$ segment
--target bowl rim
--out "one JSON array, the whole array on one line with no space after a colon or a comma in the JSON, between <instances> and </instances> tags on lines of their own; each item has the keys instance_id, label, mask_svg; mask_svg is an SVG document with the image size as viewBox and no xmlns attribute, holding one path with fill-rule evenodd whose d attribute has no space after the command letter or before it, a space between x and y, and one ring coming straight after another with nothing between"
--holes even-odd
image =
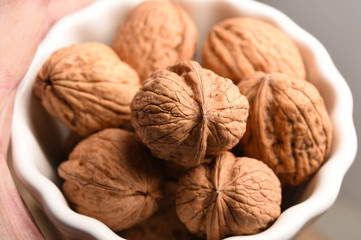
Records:
<instances>
[{"instance_id":1,"label":"bowl rim","mask_svg":"<svg viewBox=\"0 0 361 240\"><path fill-rule=\"evenodd\" d=\"M227 2L253 15L270 19L283 31L293 39L301 43L313 53L317 67L324 79L334 87L336 100L331 116L335 128L337 126L339 134L338 145L334 146L333 153L312 180L316 186L312 195L303 201L285 210L272 226L263 232L248 236L234 236L226 239L289 239L296 235L309 221L325 212L335 201L339 192L343 178L355 159L357 148L357 138L352 116L353 110L353 101L351 92L345 80L335 66L325 47L314 37L279 10L263 3L252 0L223 0L222 2ZM57 227L66 232L72 232L93 238L101 239L105 237L113 239L123 239L98 220L79 214L70 209L60 189L49 179L39 172L35 165L23 160L24 156L20 150L27 144L21 141L21 136L27 131L26 127L19 117L21 108L20 100L26 89L26 82L27 74L19 86L16 96L12 127L12 160L15 172L19 178L36 200L40 202L47 215ZM110 7L117 4L116 0L98 1L80 11L70 15L62 19L54 25L38 48L37 53L42 51L49 36L65 27L71 27L74 21L85 20L91 18L92 14L105 6ZM332 182L323 180L325 175L333 175ZM29 70L33 68L33 63L40 59L36 53ZM199 0L196 4L210 2L206 0ZM185 0L184 2L191 2L191 0Z\"/></svg>"}]
</instances>

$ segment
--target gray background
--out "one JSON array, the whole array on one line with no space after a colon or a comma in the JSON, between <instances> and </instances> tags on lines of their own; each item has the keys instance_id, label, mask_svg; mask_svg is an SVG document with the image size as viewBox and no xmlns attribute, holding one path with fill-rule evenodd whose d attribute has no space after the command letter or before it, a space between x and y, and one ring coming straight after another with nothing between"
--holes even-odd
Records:
<instances>
[{"instance_id":1,"label":"gray background","mask_svg":"<svg viewBox=\"0 0 361 240\"><path fill-rule=\"evenodd\" d=\"M353 116L357 133L361 133L361 108L358 103L361 103L361 31L361 0L349 0L345 1L335 0L305 0L301 1L289 0L259 0L282 11L302 27L317 38L326 48L330 54L336 66L347 82L353 94L354 106L354 112ZM324 231L328 239L340 239L342 236L347 239L361 239L361 152L359 151L353 164L347 174L341 188L341 193L335 204L315 225L320 229ZM361 139L358 139L358 149L361 149Z\"/></svg>"},{"instance_id":2,"label":"gray background","mask_svg":"<svg viewBox=\"0 0 361 240\"><path fill-rule=\"evenodd\" d=\"M335 64L348 83L353 94L354 100L354 119L357 132L361 133L361 109L358 105L361 101L361 68L360 64L361 52L361 0L349 0L345 1L337 0L258 0L275 7L283 12L322 42L330 54ZM361 152L356 157L355 162L347 174L342 185L341 192L333 207L322 216L312 225L307 228L298 237L292 240L318 240L361 239ZM13 174L23 198L28 206L35 220L48 240L66 239L60 231L53 226L42 210L33 198L19 182L15 174ZM359 148L361 145L361 139L359 139Z\"/></svg>"}]
</instances>

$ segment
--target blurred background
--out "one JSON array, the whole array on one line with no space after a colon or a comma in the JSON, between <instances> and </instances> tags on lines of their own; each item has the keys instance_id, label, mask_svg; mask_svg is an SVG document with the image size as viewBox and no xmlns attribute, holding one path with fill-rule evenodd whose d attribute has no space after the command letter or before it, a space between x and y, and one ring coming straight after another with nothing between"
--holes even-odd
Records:
<instances>
[{"instance_id":1,"label":"blurred background","mask_svg":"<svg viewBox=\"0 0 361 240\"><path fill-rule=\"evenodd\" d=\"M354 120L357 133L361 133L361 107L357 105L361 102L361 59L361 0L355 0L342 1L336 0L305 0L301 1L279 0L257 0L274 7L285 13L299 25L318 39L327 49L336 66L347 82L353 95L354 105ZM354 163L349 170L343 182L339 196L333 206L323 215L312 224L304 229L294 240L320 240L361 239L361 186L361 150L357 155ZM31 211L40 227L46 239L51 240L65 239L63 235L48 221L45 215L22 185L18 183L19 188L25 201L32 210ZM359 138L358 148L361 149L361 141Z\"/></svg>"},{"instance_id":2,"label":"blurred background","mask_svg":"<svg viewBox=\"0 0 361 240\"><path fill-rule=\"evenodd\" d=\"M361 102L361 63L360 59L361 55L361 0L355 0L342 1L336 0L305 0L301 1L273 0L258 0L279 9L287 15L303 28L313 35L325 46L338 69L347 82L353 95L354 105L354 114L353 116L357 133L361 133L361 108L359 105ZM308 229L296 239L361 239L361 152L358 151L355 161L348 172L341 187L341 193L332 208L328 211L315 222L312 227ZM361 142L359 138L358 145L358 149L361 150Z\"/></svg>"}]
</instances>

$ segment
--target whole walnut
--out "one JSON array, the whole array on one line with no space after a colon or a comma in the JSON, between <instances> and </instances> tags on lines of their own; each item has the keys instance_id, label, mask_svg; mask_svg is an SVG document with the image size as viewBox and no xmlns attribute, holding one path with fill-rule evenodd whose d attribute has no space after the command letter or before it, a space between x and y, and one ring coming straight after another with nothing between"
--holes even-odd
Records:
<instances>
[{"instance_id":1,"label":"whole walnut","mask_svg":"<svg viewBox=\"0 0 361 240\"><path fill-rule=\"evenodd\" d=\"M83 140L77 145L69 156L69 159L61 164L58 169L58 173L65 181L63 185L63 191L66 197L76 211L82 214L98 219L115 231L123 230L131 227L143 221L152 215L158 208L157 200L161 197L161 186L162 178L159 172L156 160L142 144L138 137L134 134L120 129L105 129L90 136Z\"/></svg>"},{"instance_id":2,"label":"whole walnut","mask_svg":"<svg viewBox=\"0 0 361 240\"><path fill-rule=\"evenodd\" d=\"M204 67L212 70L219 75L232 79L236 84L246 77L250 76L256 71L260 71L268 73L273 72L281 72L286 73L297 78L306 79L305 69L302 57L297 47L291 39L280 30L267 22L251 18L238 17L225 20L219 23L212 28L203 46L203 59Z\"/></svg>"},{"instance_id":3,"label":"whole walnut","mask_svg":"<svg viewBox=\"0 0 361 240\"><path fill-rule=\"evenodd\" d=\"M127 230L120 233L121 236L127 239L132 240L184 240L199 239L194 235L190 233L184 225L178 218L176 212L175 205L175 201L177 185L177 181L165 181L164 186L163 193L163 197L161 198L159 203L160 207L158 211L153 215L149 218L143 222Z\"/></svg>"},{"instance_id":4,"label":"whole walnut","mask_svg":"<svg viewBox=\"0 0 361 240\"><path fill-rule=\"evenodd\" d=\"M260 159L273 169L282 182L282 185L297 185L307 180L321 165L331 150L332 138L332 126L323 100L318 91L311 83L304 80L296 79L285 74L277 73L257 73L252 77L243 81L238 85L241 92L248 98L250 106L250 113L247 123L247 130L240 142L240 147L247 156Z\"/></svg>"},{"instance_id":5,"label":"whole walnut","mask_svg":"<svg viewBox=\"0 0 361 240\"><path fill-rule=\"evenodd\" d=\"M193 21L184 9L180 6L170 1L146 1L138 5L127 14L120 24L112 44L113 49L117 52L121 59L133 67L138 73L142 81L149 77L155 70L164 68L182 61L192 59L195 54L198 36L197 29Z\"/></svg>"},{"instance_id":6,"label":"whole walnut","mask_svg":"<svg viewBox=\"0 0 361 240\"><path fill-rule=\"evenodd\" d=\"M158 70L147 79L135 96L131 104L131 121L137 134L154 155L159 158L173 161L182 166L189 167L196 166L205 160L205 155L214 155L221 151L230 149L237 144L244 133L246 128L245 124L248 114L248 103L246 98L240 94L238 88L231 80L218 76L211 71L203 68L196 61L185 61L163 70Z\"/></svg>"},{"instance_id":7,"label":"whole walnut","mask_svg":"<svg viewBox=\"0 0 361 240\"><path fill-rule=\"evenodd\" d=\"M140 82L137 73L128 65L120 60L116 53L109 47L104 44L96 42L88 42L90 43L77 44L62 48L54 52L44 64L39 72L34 85L34 91L36 95L40 97L43 106L49 113L60 120L72 130L80 135L85 136L102 129L110 127L118 127L126 123L130 118L130 110L129 105L134 95L140 86Z\"/></svg>"},{"instance_id":8,"label":"whole walnut","mask_svg":"<svg viewBox=\"0 0 361 240\"><path fill-rule=\"evenodd\" d=\"M206 235L208 240L217 240L232 235L237 235L254 234L260 232L269 226L280 215L281 193L281 185L277 177L274 173L267 165L260 161L255 159L245 157L237 158L230 152L223 152L214 159L213 162L202 164L190 170L179 180L176 198L176 210L179 218L191 232L195 233L200 236Z\"/></svg>"}]
</instances>

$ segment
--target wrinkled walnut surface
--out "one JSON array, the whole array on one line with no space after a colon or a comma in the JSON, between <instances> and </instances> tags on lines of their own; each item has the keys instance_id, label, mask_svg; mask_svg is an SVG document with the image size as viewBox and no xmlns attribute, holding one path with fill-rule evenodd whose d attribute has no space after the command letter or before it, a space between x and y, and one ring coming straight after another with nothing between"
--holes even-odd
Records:
<instances>
[{"instance_id":1,"label":"wrinkled walnut surface","mask_svg":"<svg viewBox=\"0 0 361 240\"><path fill-rule=\"evenodd\" d=\"M58 169L58 173L65 181L63 185L63 191L66 197L76 211L82 214L98 219L115 231L127 229L146 219L154 213L158 208L157 199L161 198L161 176L157 170L157 163L135 134L119 129L106 129L88 137L77 145L69 156L69 159L61 164Z\"/></svg>"},{"instance_id":2,"label":"wrinkled walnut surface","mask_svg":"<svg viewBox=\"0 0 361 240\"><path fill-rule=\"evenodd\" d=\"M265 229L280 215L281 193L281 188L279 180L270 168L262 162L254 159L244 157L236 158L231 152L223 152L215 158L213 162L209 164L203 164L191 169L188 173L179 180L176 198L176 207L177 215L190 231L201 236L205 234L208 240L217 240L232 235L255 234Z\"/></svg>"},{"instance_id":3,"label":"wrinkled walnut surface","mask_svg":"<svg viewBox=\"0 0 361 240\"><path fill-rule=\"evenodd\" d=\"M130 240L187 240L198 239L195 235L191 234L180 220L178 219L175 208L175 198L176 194L177 182L175 181L166 181L164 185L163 196L159 203L160 208L155 214L145 221L134 227L119 234L123 237Z\"/></svg>"},{"instance_id":4,"label":"wrinkled walnut surface","mask_svg":"<svg viewBox=\"0 0 361 240\"><path fill-rule=\"evenodd\" d=\"M310 83L306 81L295 79L284 74L274 73L270 74L256 73L254 76L242 82L238 85L241 92L248 98L250 106L250 113L247 123L247 130L240 142L240 147L247 156L263 160L268 165L273 169L280 179L283 185L297 185L307 180L321 165L330 151L332 140L332 125L322 98L316 88Z\"/></svg>"},{"instance_id":5,"label":"wrinkled walnut surface","mask_svg":"<svg viewBox=\"0 0 361 240\"><path fill-rule=\"evenodd\" d=\"M62 48L54 52L45 63L39 72L34 87L34 91L40 98L43 106L49 113L60 120L72 130L83 136L108 127L118 127L126 123L129 119L130 110L129 105L134 95L140 86L140 82L136 72L128 65L120 60L116 53L109 47L101 43L94 42L90 42Z\"/></svg>"},{"instance_id":6,"label":"wrinkled walnut surface","mask_svg":"<svg viewBox=\"0 0 361 240\"><path fill-rule=\"evenodd\" d=\"M232 79L236 84L246 77L250 76L256 71L269 72L283 72L300 79L306 79L305 69L302 57L296 45L292 42L290 38L278 29L270 24L260 20L249 18L243 18L239 17L225 20L218 24L212 28L203 46L203 57L204 67L212 70L221 76Z\"/></svg>"},{"instance_id":7,"label":"wrinkled walnut surface","mask_svg":"<svg viewBox=\"0 0 361 240\"><path fill-rule=\"evenodd\" d=\"M178 5L169 1L146 1L138 5L127 14L120 24L112 44L113 49L117 52L121 59L131 65L138 73L142 81L149 77L155 70L164 68L182 61L192 59L195 54L198 34L195 24L188 14Z\"/></svg>"},{"instance_id":8,"label":"wrinkled walnut surface","mask_svg":"<svg viewBox=\"0 0 361 240\"><path fill-rule=\"evenodd\" d=\"M221 151L230 149L237 144L244 133L246 128L245 124L248 114L248 103L246 98L240 94L238 89L231 80L218 76L211 71L203 68L195 61L186 61L163 70L158 70L148 79L144 82L141 88L136 94L131 104L131 121L138 135L157 158L174 161L178 164L186 167L197 166L203 161L205 154L213 155Z\"/></svg>"}]
</instances>

